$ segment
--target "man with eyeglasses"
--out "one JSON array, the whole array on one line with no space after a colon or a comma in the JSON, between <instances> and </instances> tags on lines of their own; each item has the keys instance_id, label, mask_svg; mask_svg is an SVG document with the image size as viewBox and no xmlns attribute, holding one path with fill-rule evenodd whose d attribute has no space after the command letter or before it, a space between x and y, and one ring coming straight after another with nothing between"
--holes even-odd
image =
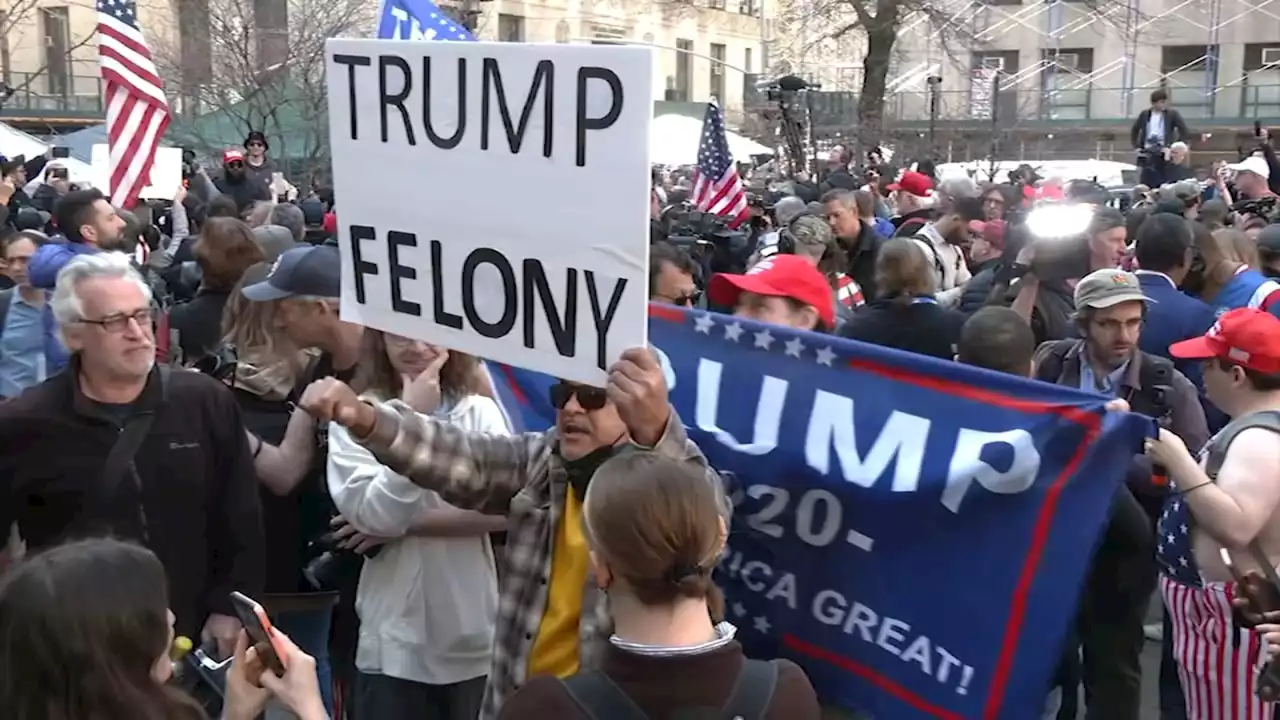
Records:
<instances>
[{"instance_id":1,"label":"man with eyeglasses","mask_svg":"<svg viewBox=\"0 0 1280 720\"><path fill-rule=\"evenodd\" d=\"M651 302L675 305L683 307L693 307L699 304L702 294L697 281L700 271L698 265L685 250L662 240L650 245L649 284L649 296Z\"/></svg>"},{"instance_id":2,"label":"man with eyeglasses","mask_svg":"<svg viewBox=\"0 0 1280 720\"><path fill-rule=\"evenodd\" d=\"M470 433L417 413L401 402L371 404L361 401L349 386L333 377L319 380L306 390L299 404L322 421L331 420L349 428L352 437L369 449L383 464L455 506L509 518L503 573L500 577L500 601L490 672L479 720L495 720L505 699L529 678L539 674L565 678L583 669L597 669L612 629L607 598L591 577L581 511L586 489L598 467L618 453L653 451L702 468L708 481L720 488L720 479L688 436L667 399L667 384L659 361L648 348L629 349L610 369L605 389L561 381L552 386L548 399L556 411L556 427L544 433L505 437Z\"/></svg>"},{"instance_id":3,"label":"man with eyeglasses","mask_svg":"<svg viewBox=\"0 0 1280 720\"><path fill-rule=\"evenodd\" d=\"M266 182L247 171L245 153L236 147L224 151L222 158L222 173L213 180L217 190L234 201L240 213L245 213L255 202L273 200L272 193Z\"/></svg>"},{"instance_id":4,"label":"man with eyeglasses","mask_svg":"<svg viewBox=\"0 0 1280 720\"><path fill-rule=\"evenodd\" d=\"M159 556L169 580L169 599L177 634L213 642L228 656L240 629L228 595L236 590L257 598L263 587L263 539L256 475L240 412L227 389L205 375L156 366L150 289L123 253L105 252L74 257L62 270L50 302L72 359L66 369L0 406L0 527L9 528L15 521L30 550L37 551L76 537L107 535L143 544Z\"/></svg>"}]
</instances>

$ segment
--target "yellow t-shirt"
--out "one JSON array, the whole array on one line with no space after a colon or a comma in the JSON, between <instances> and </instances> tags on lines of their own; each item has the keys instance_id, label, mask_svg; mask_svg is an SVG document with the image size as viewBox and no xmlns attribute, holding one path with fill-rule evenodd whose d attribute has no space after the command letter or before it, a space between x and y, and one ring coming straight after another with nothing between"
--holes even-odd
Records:
<instances>
[{"instance_id":1,"label":"yellow t-shirt","mask_svg":"<svg viewBox=\"0 0 1280 720\"><path fill-rule=\"evenodd\" d=\"M570 487L567 492L564 509L555 534L545 610L529 658L527 671L528 677L547 675L564 678L572 675L579 671L579 627L582 611L583 593L589 570L588 546L583 530L581 505Z\"/></svg>"}]
</instances>

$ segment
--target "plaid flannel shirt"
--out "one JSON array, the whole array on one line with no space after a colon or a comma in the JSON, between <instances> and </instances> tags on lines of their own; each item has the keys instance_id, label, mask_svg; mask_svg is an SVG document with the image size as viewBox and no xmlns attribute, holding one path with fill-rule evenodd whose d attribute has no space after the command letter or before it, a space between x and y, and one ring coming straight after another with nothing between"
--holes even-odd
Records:
<instances>
[{"instance_id":1,"label":"plaid flannel shirt","mask_svg":"<svg viewBox=\"0 0 1280 720\"><path fill-rule=\"evenodd\" d=\"M417 413L399 401L375 405L377 421L369 437L358 440L386 466L460 508L509 517L492 661L479 720L495 720L505 700L525 681L529 656L546 607L551 569L553 536L563 510L569 485L562 461L553 451L557 443L555 431L500 437L469 433ZM606 594L598 589L590 574L583 588L583 611L579 626L579 656L582 669L596 668L613 629ZM686 434L683 425L673 411L664 435L652 450L706 468L707 479L723 491L720 476L707 466L706 459ZM725 493L724 506L726 520L731 510Z\"/></svg>"}]
</instances>

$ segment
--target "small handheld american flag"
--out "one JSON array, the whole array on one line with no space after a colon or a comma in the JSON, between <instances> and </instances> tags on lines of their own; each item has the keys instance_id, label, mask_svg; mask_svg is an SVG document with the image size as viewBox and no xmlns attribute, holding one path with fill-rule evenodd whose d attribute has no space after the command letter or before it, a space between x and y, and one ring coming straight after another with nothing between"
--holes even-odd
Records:
<instances>
[{"instance_id":1,"label":"small handheld american flag","mask_svg":"<svg viewBox=\"0 0 1280 720\"><path fill-rule=\"evenodd\" d=\"M699 210L728 218L729 226L735 228L748 218L750 212L745 193L728 145L723 115L718 105L713 102L708 104L701 135L692 201Z\"/></svg>"},{"instance_id":2,"label":"small handheld american flag","mask_svg":"<svg viewBox=\"0 0 1280 720\"><path fill-rule=\"evenodd\" d=\"M132 0L97 0L99 57L105 104L109 152L108 172L111 203L117 207L129 208L148 184L157 149L170 121L170 110L152 54L139 28L136 3Z\"/></svg>"}]
</instances>

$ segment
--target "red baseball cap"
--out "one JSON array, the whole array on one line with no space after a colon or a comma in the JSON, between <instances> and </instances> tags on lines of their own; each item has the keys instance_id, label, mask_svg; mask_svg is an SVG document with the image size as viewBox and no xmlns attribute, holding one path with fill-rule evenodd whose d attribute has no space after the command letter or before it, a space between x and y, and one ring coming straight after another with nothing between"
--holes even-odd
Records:
<instances>
[{"instance_id":1,"label":"red baseball cap","mask_svg":"<svg viewBox=\"0 0 1280 720\"><path fill-rule=\"evenodd\" d=\"M1280 319L1262 310L1251 308L1237 308L1224 313L1204 336L1175 343L1168 348L1172 356L1184 359L1200 359L1219 358L1266 375L1280 374Z\"/></svg>"},{"instance_id":2,"label":"red baseball cap","mask_svg":"<svg viewBox=\"0 0 1280 720\"><path fill-rule=\"evenodd\" d=\"M239 161L243 162L244 158L244 154L240 149L226 149L222 156L222 161L224 165L232 162Z\"/></svg>"},{"instance_id":3,"label":"red baseball cap","mask_svg":"<svg viewBox=\"0 0 1280 720\"><path fill-rule=\"evenodd\" d=\"M982 236L985 241L996 249L1003 250L1005 237L1006 225L1005 221L1001 220L982 221L978 220L967 223L971 233L975 233Z\"/></svg>"},{"instance_id":4,"label":"red baseball cap","mask_svg":"<svg viewBox=\"0 0 1280 720\"><path fill-rule=\"evenodd\" d=\"M764 296L785 297L815 308L827 329L834 325L835 313L831 286L821 272L808 261L795 255L786 254L771 256L759 262L744 274L718 274L713 276L708 287L708 298L718 305L735 306L742 292L749 292Z\"/></svg>"},{"instance_id":5,"label":"red baseball cap","mask_svg":"<svg viewBox=\"0 0 1280 720\"><path fill-rule=\"evenodd\" d=\"M932 194L934 187L932 179L925 174L913 171L906 171L898 181L887 186L887 190L891 192L902 191L918 197L926 197Z\"/></svg>"}]
</instances>

